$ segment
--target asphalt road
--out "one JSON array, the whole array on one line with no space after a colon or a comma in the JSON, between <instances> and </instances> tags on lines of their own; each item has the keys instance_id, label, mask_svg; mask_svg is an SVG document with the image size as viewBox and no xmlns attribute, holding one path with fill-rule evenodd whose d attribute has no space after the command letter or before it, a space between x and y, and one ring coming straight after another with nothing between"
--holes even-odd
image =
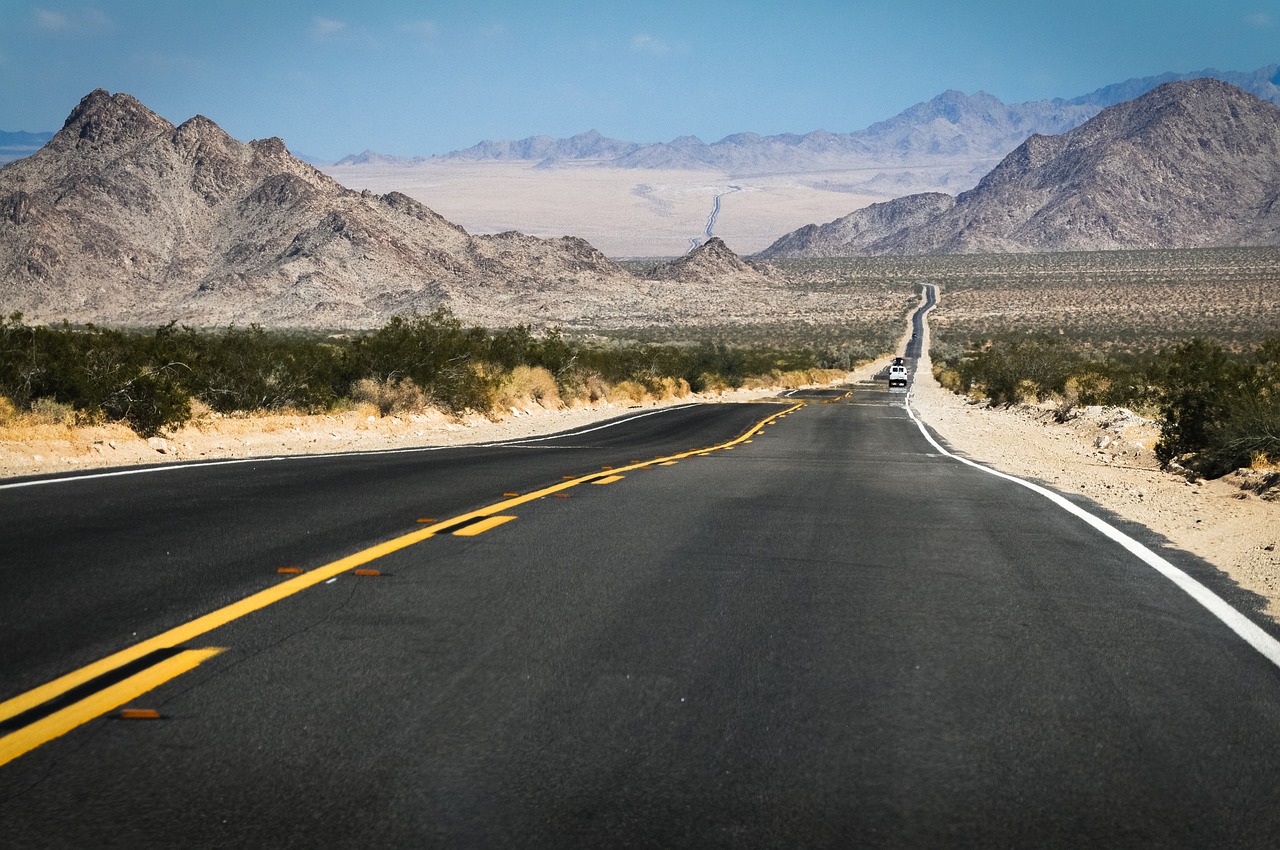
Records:
<instances>
[{"instance_id":1,"label":"asphalt road","mask_svg":"<svg viewBox=\"0 0 1280 850\"><path fill-rule=\"evenodd\" d=\"M1 490L0 700L285 581L279 565L311 571L410 533L427 535L363 563L381 575L357 577L349 570L183 641L179 650L221 649L126 704L159 711L161 719L121 719L114 709L0 766L0 845L7 847L1277 847L1280 839L1280 670L1165 577L1042 496L941 455L882 384L764 404L694 407L527 445L216 466ZM469 537L448 520L476 513L516 517ZM797 400L805 405L724 449L685 453L735 440ZM1169 555L1213 585L1203 564Z\"/></svg>"}]
</instances>

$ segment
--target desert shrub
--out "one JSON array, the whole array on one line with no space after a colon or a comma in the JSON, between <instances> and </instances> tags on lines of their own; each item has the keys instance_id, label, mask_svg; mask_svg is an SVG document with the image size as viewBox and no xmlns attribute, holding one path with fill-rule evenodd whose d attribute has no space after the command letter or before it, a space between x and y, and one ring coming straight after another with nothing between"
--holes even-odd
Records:
<instances>
[{"instance_id":1,"label":"desert shrub","mask_svg":"<svg viewBox=\"0 0 1280 850\"><path fill-rule=\"evenodd\" d=\"M610 402L625 403L637 403L643 401L648 395L648 390L642 382L628 379L618 382L609 388L607 398Z\"/></svg>"},{"instance_id":2,"label":"desert shrub","mask_svg":"<svg viewBox=\"0 0 1280 850\"><path fill-rule=\"evenodd\" d=\"M369 378L361 378L352 385L350 399L358 404L368 404L377 409L380 416L387 416L393 413L405 413L422 411L427 404L423 393L412 380L406 378L387 381L380 381Z\"/></svg>"},{"instance_id":3,"label":"desert shrub","mask_svg":"<svg viewBox=\"0 0 1280 850\"><path fill-rule=\"evenodd\" d=\"M1058 404L1057 417L1059 421L1066 421L1076 407L1102 404L1109 398L1112 385L1111 379L1094 368L1086 367L1082 374L1073 374L1066 379Z\"/></svg>"},{"instance_id":4,"label":"desert shrub","mask_svg":"<svg viewBox=\"0 0 1280 850\"><path fill-rule=\"evenodd\" d=\"M694 382L691 382L691 386L699 387L701 392L720 394L726 392L731 388L727 380L721 375L717 373L708 373L704 372L697 376Z\"/></svg>"},{"instance_id":5,"label":"desert shrub","mask_svg":"<svg viewBox=\"0 0 1280 850\"><path fill-rule=\"evenodd\" d=\"M148 436L186 421L190 415L190 395L183 383L184 364L157 360L138 336L94 327L74 328L68 325L49 327L24 325L20 313L0 322L0 390L18 406L29 408L34 402L43 406L46 413L54 410L63 422L70 417L64 410L76 411L75 419L123 421L140 434Z\"/></svg>"},{"instance_id":6,"label":"desert shrub","mask_svg":"<svg viewBox=\"0 0 1280 850\"><path fill-rule=\"evenodd\" d=\"M1007 405L1023 400L1029 392L1038 395L1041 389L1052 389L1054 376L1048 375L1052 355L1057 355L1058 351L1051 351L1052 340L1005 340L989 341L983 348L970 351L948 364L957 373L960 390L967 393L976 391L995 405Z\"/></svg>"},{"instance_id":7,"label":"desert shrub","mask_svg":"<svg viewBox=\"0 0 1280 850\"><path fill-rule=\"evenodd\" d=\"M102 402L101 408L109 420L123 421L140 436L152 436L186 423L191 417L191 398L171 367L142 368L131 380L118 386L112 394Z\"/></svg>"},{"instance_id":8,"label":"desert shrub","mask_svg":"<svg viewBox=\"0 0 1280 850\"><path fill-rule=\"evenodd\" d=\"M651 394L659 400L678 399L690 395L691 389L689 382L683 377L662 376L650 384L649 389Z\"/></svg>"},{"instance_id":9,"label":"desert shrub","mask_svg":"<svg viewBox=\"0 0 1280 850\"><path fill-rule=\"evenodd\" d=\"M1280 453L1280 338L1272 338L1244 355L1233 354L1217 343L1197 339L1176 348L1161 365L1158 377L1161 436L1156 448L1157 457L1166 467L1176 460L1195 474L1214 477L1251 464L1258 455L1275 456Z\"/></svg>"},{"instance_id":10,"label":"desert shrub","mask_svg":"<svg viewBox=\"0 0 1280 850\"><path fill-rule=\"evenodd\" d=\"M256 324L245 328L230 327L219 333L199 334L188 329L180 333L157 332L156 346L172 345L190 368L187 384L192 394L220 413L259 411L300 410L312 412L328 409L346 390L351 378L343 373L343 364L337 348L305 337L269 332Z\"/></svg>"},{"instance_id":11,"label":"desert shrub","mask_svg":"<svg viewBox=\"0 0 1280 850\"><path fill-rule=\"evenodd\" d=\"M78 420L78 413L72 405L44 396L33 401L31 405L31 417L33 424L74 426Z\"/></svg>"},{"instance_id":12,"label":"desert shrub","mask_svg":"<svg viewBox=\"0 0 1280 850\"><path fill-rule=\"evenodd\" d=\"M495 390L494 405L500 407L509 407L532 402L547 408L558 408L562 406L559 386L554 375L544 366L517 365L501 377Z\"/></svg>"},{"instance_id":13,"label":"desert shrub","mask_svg":"<svg viewBox=\"0 0 1280 850\"><path fill-rule=\"evenodd\" d=\"M377 332L356 338L347 349L347 369L356 376L387 382L409 378L420 388L429 402L451 413L461 413L471 410L485 412L489 410L495 379L485 374L481 364L490 339L483 328L466 328L447 311L442 309L428 316L395 317Z\"/></svg>"},{"instance_id":14,"label":"desert shrub","mask_svg":"<svg viewBox=\"0 0 1280 850\"><path fill-rule=\"evenodd\" d=\"M495 404L531 401L553 407L570 400L594 403L611 398L633 403L648 398L677 398L709 388L719 390L780 381L810 383L844 374L821 369L850 360L865 342L846 338L838 346L785 348L759 341L737 346L711 339L664 343L615 340L574 341L554 330L538 334L523 326L496 331L464 326L447 311L396 318L373 332L331 338L267 330L257 325L204 332L172 323L148 333L84 327L26 325L19 313L0 319L0 392L17 411L29 411L34 401L74 411L75 419L121 421L146 436L188 422L195 407L223 413L293 410L316 412L355 403L385 414L433 405L449 413L489 412Z\"/></svg>"}]
</instances>

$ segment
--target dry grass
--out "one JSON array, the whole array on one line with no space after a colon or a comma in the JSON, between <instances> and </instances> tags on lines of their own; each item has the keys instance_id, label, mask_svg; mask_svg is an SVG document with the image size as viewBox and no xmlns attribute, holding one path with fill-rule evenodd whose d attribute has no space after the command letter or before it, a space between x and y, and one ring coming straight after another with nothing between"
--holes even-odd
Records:
<instances>
[{"instance_id":1,"label":"dry grass","mask_svg":"<svg viewBox=\"0 0 1280 850\"><path fill-rule=\"evenodd\" d=\"M547 409L559 409L564 406L554 376L546 368L520 365L504 376L494 394L494 407L500 409L523 407L535 404Z\"/></svg>"},{"instance_id":2,"label":"dry grass","mask_svg":"<svg viewBox=\"0 0 1280 850\"><path fill-rule=\"evenodd\" d=\"M354 384L351 391L351 399L358 405L370 405L381 417L397 413L423 412L427 405L423 392L412 380L406 379L384 381L362 378Z\"/></svg>"},{"instance_id":3,"label":"dry grass","mask_svg":"<svg viewBox=\"0 0 1280 850\"><path fill-rule=\"evenodd\" d=\"M818 384L828 384L843 379L849 373L842 369L807 369L800 370L776 371L765 376L759 376L748 379L743 385L743 389L759 389L773 387L779 387L785 389L793 389Z\"/></svg>"}]
</instances>

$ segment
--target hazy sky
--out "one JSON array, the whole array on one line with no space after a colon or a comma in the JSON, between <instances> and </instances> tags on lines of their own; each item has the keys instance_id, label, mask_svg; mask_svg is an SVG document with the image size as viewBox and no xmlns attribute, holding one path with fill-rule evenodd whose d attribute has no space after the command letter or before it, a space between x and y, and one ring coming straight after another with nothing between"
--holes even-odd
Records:
<instances>
[{"instance_id":1,"label":"hazy sky","mask_svg":"<svg viewBox=\"0 0 1280 850\"><path fill-rule=\"evenodd\" d=\"M989 92L1008 102L1077 95L1126 78L1207 69L1249 71L1280 61L1280 0L1062 0L1058 2L933 0L733 2L473 0L302 3L277 0L129 0L77 3L0 1L0 130L56 131L79 99L95 88L129 92L174 124L203 113L240 140L280 135L294 152L330 160L368 148L397 155L444 153L486 139L514 139L539 134L563 137L590 129L633 142L665 141L687 133L714 142L731 132L855 131L948 89Z\"/></svg>"}]
</instances>

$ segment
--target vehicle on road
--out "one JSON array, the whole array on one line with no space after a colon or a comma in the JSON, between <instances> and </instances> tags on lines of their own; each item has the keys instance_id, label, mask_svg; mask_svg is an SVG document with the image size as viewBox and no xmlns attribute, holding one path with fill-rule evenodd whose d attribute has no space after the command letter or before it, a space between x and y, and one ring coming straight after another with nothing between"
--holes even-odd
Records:
<instances>
[{"instance_id":1,"label":"vehicle on road","mask_svg":"<svg viewBox=\"0 0 1280 850\"><path fill-rule=\"evenodd\" d=\"M892 365L889 370L889 388L906 387L908 383L908 377L906 368L902 365Z\"/></svg>"}]
</instances>

